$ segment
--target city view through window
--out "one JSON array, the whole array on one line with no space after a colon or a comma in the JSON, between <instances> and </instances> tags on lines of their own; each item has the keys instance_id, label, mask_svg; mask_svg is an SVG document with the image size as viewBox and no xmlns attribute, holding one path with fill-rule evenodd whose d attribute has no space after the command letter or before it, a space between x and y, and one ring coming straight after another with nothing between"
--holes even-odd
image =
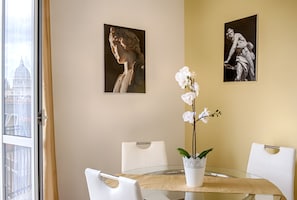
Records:
<instances>
[{"instance_id":1,"label":"city view through window","mask_svg":"<svg viewBox=\"0 0 297 200\"><path fill-rule=\"evenodd\" d=\"M2 174L3 188L2 195L4 200L35 200L35 170L36 166L35 149L36 143L35 139L36 131L36 123L34 117L36 101L35 81L37 60L36 46L36 20L36 0L4 0L2 17L3 25L2 56L2 83L4 83L2 94L3 109L2 110L3 127L2 136Z\"/></svg>"}]
</instances>

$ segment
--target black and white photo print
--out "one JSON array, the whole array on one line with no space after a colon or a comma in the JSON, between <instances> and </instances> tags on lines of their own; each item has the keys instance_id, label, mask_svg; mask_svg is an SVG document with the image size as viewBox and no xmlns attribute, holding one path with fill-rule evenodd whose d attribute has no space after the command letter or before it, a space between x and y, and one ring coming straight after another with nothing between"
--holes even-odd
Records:
<instances>
[{"instance_id":1,"label":"black and white photo print","mask_svg":"<svg viewBox=\"0 0 297 200\"><path fill-rule=\"evenodd\" d=\"M225 29L224 61L224 82L237 81L256 81L256 74L257 70L256 63L256 51L257 19L257 15L252 16L237 20L231 22L225 23Z\"/></svg>"}]
</instances>

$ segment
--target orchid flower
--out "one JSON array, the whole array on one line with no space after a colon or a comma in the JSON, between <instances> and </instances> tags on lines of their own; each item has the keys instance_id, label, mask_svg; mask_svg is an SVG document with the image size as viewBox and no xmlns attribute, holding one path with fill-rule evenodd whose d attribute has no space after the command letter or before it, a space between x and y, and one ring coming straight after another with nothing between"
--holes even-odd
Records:
<instances>
[{"instance_id":1,"label":"orchid flower","mask_svg":"<svg viewBox=\"0 0 297 200\"><path fill-rule=\"evenodd\" d=\"M176 73L175 78L178 83L182 89L184 89L190 84L190 80L189 77L191 77L191 72L190 72L188 67L186 66L183 67L183 68L179 70L180 71Z\"/></svg>"},{"instance_id":2,"label":"orchid flower","mask_svg":"<svg viewBox=\"0 0 297 200\"><path fill-rule=\"evenodd\" d=\"M192 149L192 157L196 159L196 124L198 121L202 121L203 123L207 123L209 118L212 117L218 117L222 113L218 110L217 109L214 113L210 113L210 112L206 107L198 116L198 118L196 118L196 108L195 101L199 94L199 85L195 80L196 75L194 72L190 72L189 67L185 66L184 65L175 75L175 79L178 83L181 88L189 91L182 95L181 96L182 100L187 104L192 107L192 111L188 111L184 112L182 117L183 117L184 122L187 122L193 125ZM188 158L190 154L185 150L181 148L177 148L180 153L180 154ZM206 150L199 154L198 157L201 158L205 157L212 149L213 148Z\"/></svg>"},{"instance_id":3,"label":"orchid flower","mask_svg":"<svg viewBox=\"0 0 297 200\"><path fill-rule=\"evenodd\" d=\"M198 120L200 120L204 123L207 123L208 122L208 118L210 114L210 112L207 108L203 108L205 109L199 114Z\"/></svg>"},{"instance_id":4,"label":"orchid flower","mask_svg":"<svg viewBox=\"0 0 297 200\"><path fill-rule=\"evenodd\" d=\"M181 97L184 102L191 106L192 105L194 100L195 100L196 94L193 92L190 92L183 94Z\"/></svg>"}]
</instances>

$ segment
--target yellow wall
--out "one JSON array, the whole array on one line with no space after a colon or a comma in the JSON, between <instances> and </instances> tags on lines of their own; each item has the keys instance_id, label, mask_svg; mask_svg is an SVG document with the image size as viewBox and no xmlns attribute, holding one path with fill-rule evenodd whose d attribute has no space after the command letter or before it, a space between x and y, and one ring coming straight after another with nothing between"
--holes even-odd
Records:
<instances>
[{"instance_id":1,"label":"yellow wall","mask_svg":"<svg viewBox=\"0 0 297 200\"><path fill-rule=\"evenodd\" d=\"M297 0L222 0L218 1L212 0L185 0L185 63L197 72L200 86L199 106L200 110L205 106L212 110L219 108L223 114L219 119L211 119L207 125L199 124L198 135L198 150L212 146L214 150L208 158L208 164L214 166L235 168L245 170L251 143L256 142L275 145L291 146L297 148L297 68L296 58L297 54ZM257 82L223 82L224 23L249 16L258 14L257 57ZM190 130L187 126L186 147L190 148ZM297 186L295 178L295 192Z\"/></svg>"}]
</instances>

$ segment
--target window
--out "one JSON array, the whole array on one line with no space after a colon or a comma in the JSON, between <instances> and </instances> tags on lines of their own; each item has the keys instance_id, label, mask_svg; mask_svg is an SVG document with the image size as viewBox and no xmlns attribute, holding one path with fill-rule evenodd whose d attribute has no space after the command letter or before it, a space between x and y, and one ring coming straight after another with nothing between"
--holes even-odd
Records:
<instances>
[{"instance_id":1,"label":"window","mask_svg":"<svg viewBox=\"0 0 297 200\"><path fill-rule=\"evenodd\" d=\"M40 82L41 78L39 74L40 69L39 42L39 30L38 17L39 9L38 0L2 0L2 19L1 66L2 91L1 100L1 127L2 131L1 140L1 181L3 186L0 190L2 200L39 200L41 195L39 190L40 184L40 156L38 148L41 140L39 137L41 129L37 119L41 103L41 95L39 91Z\"/></svg>"}]
</instances>

